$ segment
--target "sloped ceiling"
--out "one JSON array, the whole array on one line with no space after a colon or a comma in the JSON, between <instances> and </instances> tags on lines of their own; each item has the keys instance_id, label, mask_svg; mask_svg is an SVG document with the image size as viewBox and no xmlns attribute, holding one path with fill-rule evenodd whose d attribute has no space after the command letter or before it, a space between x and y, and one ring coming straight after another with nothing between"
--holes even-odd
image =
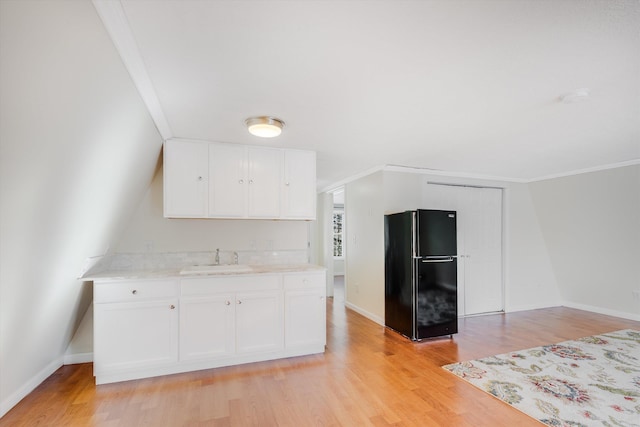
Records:
<instances>
[{"instance_id":1,"label":"sloped ceiling","mask_svg":"<svg viewBox=\"0 0 640 427\"><path fill-rule=\"evenodd\" d=\"M154 89L167 129L164 136L317 150L319 188L379 165L390 164L491 176L526 181L579 170L640 160L640 1L574 1L458 1L189 1L122 0L123 21L147 73L146 84ZM244 119L254 115L274 115L286 121L285 132L275 140L261 141L245 132ZM583 87L590 90L586 102L566 104L559 97Z\"/></svg>"}]
</instances>

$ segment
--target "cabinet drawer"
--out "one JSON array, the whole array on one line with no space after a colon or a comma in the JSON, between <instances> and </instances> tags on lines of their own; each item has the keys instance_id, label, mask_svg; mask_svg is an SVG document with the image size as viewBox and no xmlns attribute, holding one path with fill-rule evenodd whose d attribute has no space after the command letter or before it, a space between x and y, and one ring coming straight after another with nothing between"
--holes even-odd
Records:
<instances>
[{"instance_id":1,"label":"cabinet drawer","mask_svg":"<svg viewBox=\"0 0 640 427\"><path fill-rule=\"evenodd\" d=\"M296 289L306 289L311 288L320 287L324 288L326 286L325 281L325 272L319 272L317 273L289 273L284 275L284 286L285 290Z\"/></svg>"},{"instance_id":2,"label":"cabinet drawer","mask_svg":"<svg viewBox=\"0 0 640 427\"><path fill-rule=\"evenodd\" d=\"M181 280L181 293L183 296L196 295L205 295L223 292L229 292L233 293L238 292L272 290L281 289L281 276L278 274L261 274L259 275L252 275L213 277L189 278Z\"/></svg>"},{"instance_id":3,"label":"cabinet drawer","mask_svg":"<svg viewBox=\"0 0 640 427\"><path fill-rule=\"evenodd\" d=\"M137 281L99 282L94 284L94 303L121 302L131 302L135 301L165 298L173 298L179 296L178 281L174 280L141 280Z\"/></svg>"}]
</instances>

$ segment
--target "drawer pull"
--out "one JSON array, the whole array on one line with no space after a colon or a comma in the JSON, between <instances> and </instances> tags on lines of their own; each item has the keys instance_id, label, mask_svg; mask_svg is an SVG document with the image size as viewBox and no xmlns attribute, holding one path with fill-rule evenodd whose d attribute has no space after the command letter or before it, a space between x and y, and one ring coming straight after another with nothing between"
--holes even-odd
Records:
<instances>
[{"instance_id":1,"label":"drawer pull","mask_svg":"<svg viewBox=\"0 0 640 427\"><path fill-rule=\"evenodd\" d=\"M175 305L171 304L170 307L171 310L175 309Z\"/></svg>"},{"instance_id":2,"label":"drawer pull","mask_svg":"<svg viewBox=\"0 0 640 427\"><path fill-rule=\"evenodd\" d=\"M225 304L228 306L231 304L230 301L226 301Z\"/></svg>"},{"instance_id":3,"label":"drawer pull","mask_svg":"<svg viewBox=\"0 0 640 427\"><path fill-rule=\"evenodd\" d=\"M239 300L238 299L237 304L242 304L242 302L243 301Z\"/></svg>"},{"instance_id":4,"label":"drawer pull","mask_svg":"<svg viewBox=\"0 0 640 427\"><path fill-rule=\"evenodd\" d=\"M133 289L135 290L132 290L132 294L135 295L137 294L137 290Z\"/></svg>"}]
</instances>

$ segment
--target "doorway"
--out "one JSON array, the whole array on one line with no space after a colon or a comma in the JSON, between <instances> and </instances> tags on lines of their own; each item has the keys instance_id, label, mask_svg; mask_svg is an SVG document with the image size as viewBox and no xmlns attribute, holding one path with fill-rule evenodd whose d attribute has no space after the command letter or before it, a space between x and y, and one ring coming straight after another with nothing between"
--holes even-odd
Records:
<instances>
[{"instance_id":1,"label":"doorway","mask_svg":"<svg viewBox=\"0 0 640 427\"><path fill-rule=\"evenodd\" d=\"M346 284L345 277L346 233L345 229L346 223L344 186L332 192L333 207L332 210L332 223L331 230L333 273L333 298L334 304L339 304L344 305L346 292L345 289Z\"/></svg>"}]
</instances>

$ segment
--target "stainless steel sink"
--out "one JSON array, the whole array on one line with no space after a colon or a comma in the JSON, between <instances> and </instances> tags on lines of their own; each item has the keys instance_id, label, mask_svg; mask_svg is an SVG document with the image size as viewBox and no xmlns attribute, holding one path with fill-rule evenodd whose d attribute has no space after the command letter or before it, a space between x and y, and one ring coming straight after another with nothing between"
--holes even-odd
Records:
<instances>
[{"instance_id":1,"label":"stainless steel sink","mask_svg":"<svg viewBox=\"0 0 640 427\"><path fill-rule=\"evenodd\" d=\"M228 264L223 265L197 265L184 267L180 272L181 275L212 274L221 273L244 273L253 271L252 267L248 265Z\"/></svg>"}]
</instances>

